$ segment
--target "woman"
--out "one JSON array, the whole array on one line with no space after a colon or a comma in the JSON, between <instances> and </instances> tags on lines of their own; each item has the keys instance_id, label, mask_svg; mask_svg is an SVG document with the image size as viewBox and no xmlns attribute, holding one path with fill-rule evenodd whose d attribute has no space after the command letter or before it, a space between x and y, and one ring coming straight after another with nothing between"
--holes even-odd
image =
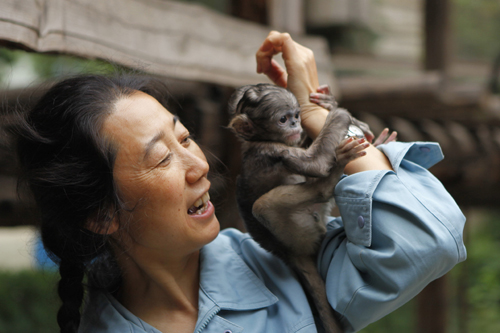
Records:
<instances>
[{"instance_id":1,"label":"woman","mask_svg":"<svg viewBox=\"0 0 500 333\"><path fill-rule=\"evenodd\" d=\"M314 318L299 282L284 264L264 251L247 235L231 229L221 232L209 197L208 167L205 157L182 124L167 109L158 83L147 79L88 76L66 80L54 86L26 116L20 130L18 150L25 181L32 191L41 215L41 232L45 247L59 261L61 278L58 291L63 303L57 317L62 332L317 332ZM343 217L332 219L319 256L318 266L326 282L329 301L340 317L346 332L356 331L392 311L418 293L426 284L445 273L466 257L461 235L465 219L453 200L438 181L424 169L442 158L437 145L392 143L378 148L368 147L366 155L350 163L346 168L347 175L336 188L336 200ZM271 32L257 53L258 71L266 74L277 84L288 87L297 97L303 108L302 122L311 137L318 135L327 113L308 99L318 86L316 68L312 52L293 41L288 34ZM280 51L285 61L286 72L271 59ZM84 276L87 287L83 314L79 312L84 296Z\"/></svg>"}]
</instances>

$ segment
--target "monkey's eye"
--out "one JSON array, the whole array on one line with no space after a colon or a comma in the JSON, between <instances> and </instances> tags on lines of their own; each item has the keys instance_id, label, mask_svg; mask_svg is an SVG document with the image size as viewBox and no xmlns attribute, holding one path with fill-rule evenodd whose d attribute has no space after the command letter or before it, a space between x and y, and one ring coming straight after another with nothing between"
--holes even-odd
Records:
<instances>
[{"instance_id":1,"label":"monkey's eye","mask_svg":"<svg viewBox=\"0 0 500 333\"><path fill-rule=\"evenodd\" d=\"M287 117L286 116L282 116L279 121L282 123L285 123L287 121Z\"/></svg>"}]
</instances>

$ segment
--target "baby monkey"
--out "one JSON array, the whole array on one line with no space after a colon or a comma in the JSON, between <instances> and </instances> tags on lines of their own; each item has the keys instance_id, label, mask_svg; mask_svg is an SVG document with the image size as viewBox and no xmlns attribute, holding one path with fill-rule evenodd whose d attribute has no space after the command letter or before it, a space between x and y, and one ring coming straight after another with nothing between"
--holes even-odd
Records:
<instances>
[{"instance_id":1,"label":"baby monkey","mask_svg":"<svg viewBox=\"0 0 500 333\"><path fill-rule=\"evenodd\" d=\"M354 123L370 136L369 126L355 119L345 110L336 108L336 102L324 87L311 100L330 110L323 128L317 137L308 148L300 148L303 131L301 126L300 107L294 95L286 89L270 84L258 84L240 87L232 95L229 102L229 110L232 116L229 126L242 141L242 169L237 181L237 200L240 213L250 234L263 248L279 257L295 271L313 302L323 326L326 332L342 332L334 313L327 300L325 287L316 267L317 252L326 232L325 218L332 208L329 203L333 197L334 189L348 162L364 154L363 150L370 144L363 139L346 138L349 126Z\"/></svg>"}]
</instances>

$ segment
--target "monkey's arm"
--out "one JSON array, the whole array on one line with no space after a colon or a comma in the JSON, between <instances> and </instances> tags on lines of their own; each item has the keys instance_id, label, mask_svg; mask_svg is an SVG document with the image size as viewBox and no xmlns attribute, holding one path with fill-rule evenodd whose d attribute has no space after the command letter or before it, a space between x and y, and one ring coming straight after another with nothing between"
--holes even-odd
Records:
<instances>
[{"instance_id":1,"label":"monkey's arm","mask_svg":"<svg viewBox=\"0 0 500 333\"><path fill-rule=\"evenodd\" d=\"M305 150L300 149L284 151L282 158L283 163L286 167L294 172L313 177L325 177L329 175L330 170L338 164L336 153L336 149L344 139L347 132L347 128L351 122L351 115L345 110L341 109L337 109L329 113L325 121L325 124L318 136L309 147ZM365 148L369 145L362 139L355 142Z\"/></svg>"},{"instance_id":2,"label":"monkey's arm","mask_svg":"<svg viewBox=\"0 0 500 333\"><path fill-rule=\"evenodd\" d=\"M379 319L411 299L429 283L444 274L467 256L462 239L462 234L465 218L453 199L439 181L425 169L434 164L442 156L438 145L430 143L423 144L391 143L382 148L391 162L394 170L375 170L359 173L343 178L336 187L334 196L343 218L334 219L328 226L327 234L319 254L319 269L325 281L329 303L342 315L342 323L348 332L356 331Z\"/></svg>"},{"instance_id":3,"label":"monkey's arm","mask_svg":"<svg viewBox=\"0 0 500 333\"><path fill-rule=\"evenodd\" d=\"M253 145L264 155L271 160L282 163L291 173L302 175L308 177L327 177L335 161L334 157L329 160L319 155L314 155L312 152L300 147L292 147L284 144L271 142L258 142Z\"/></svg>"}]
</instances>

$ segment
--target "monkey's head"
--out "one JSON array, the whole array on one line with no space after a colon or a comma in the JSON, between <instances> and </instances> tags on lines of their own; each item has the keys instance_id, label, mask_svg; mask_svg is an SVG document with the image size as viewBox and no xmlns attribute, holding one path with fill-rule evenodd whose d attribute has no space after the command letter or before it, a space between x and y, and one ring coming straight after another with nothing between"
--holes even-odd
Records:
<instances>
[{"instance_id":1,"label":"monkey's head","mask_svg":"<svg viewBox=\"0 0 500 333\"><path fill-rule=\"evenodd\" d=\"M257 84L244 86L237 89L230 98L229 103L229 111L232 116L229 126L237 136L246 141L267 141L280 142L289 145L296 145L300 143L302 134L302 129L300 121L300 107L294 95L286 89L272 84Z\"/></svg>"}]
</instances>

